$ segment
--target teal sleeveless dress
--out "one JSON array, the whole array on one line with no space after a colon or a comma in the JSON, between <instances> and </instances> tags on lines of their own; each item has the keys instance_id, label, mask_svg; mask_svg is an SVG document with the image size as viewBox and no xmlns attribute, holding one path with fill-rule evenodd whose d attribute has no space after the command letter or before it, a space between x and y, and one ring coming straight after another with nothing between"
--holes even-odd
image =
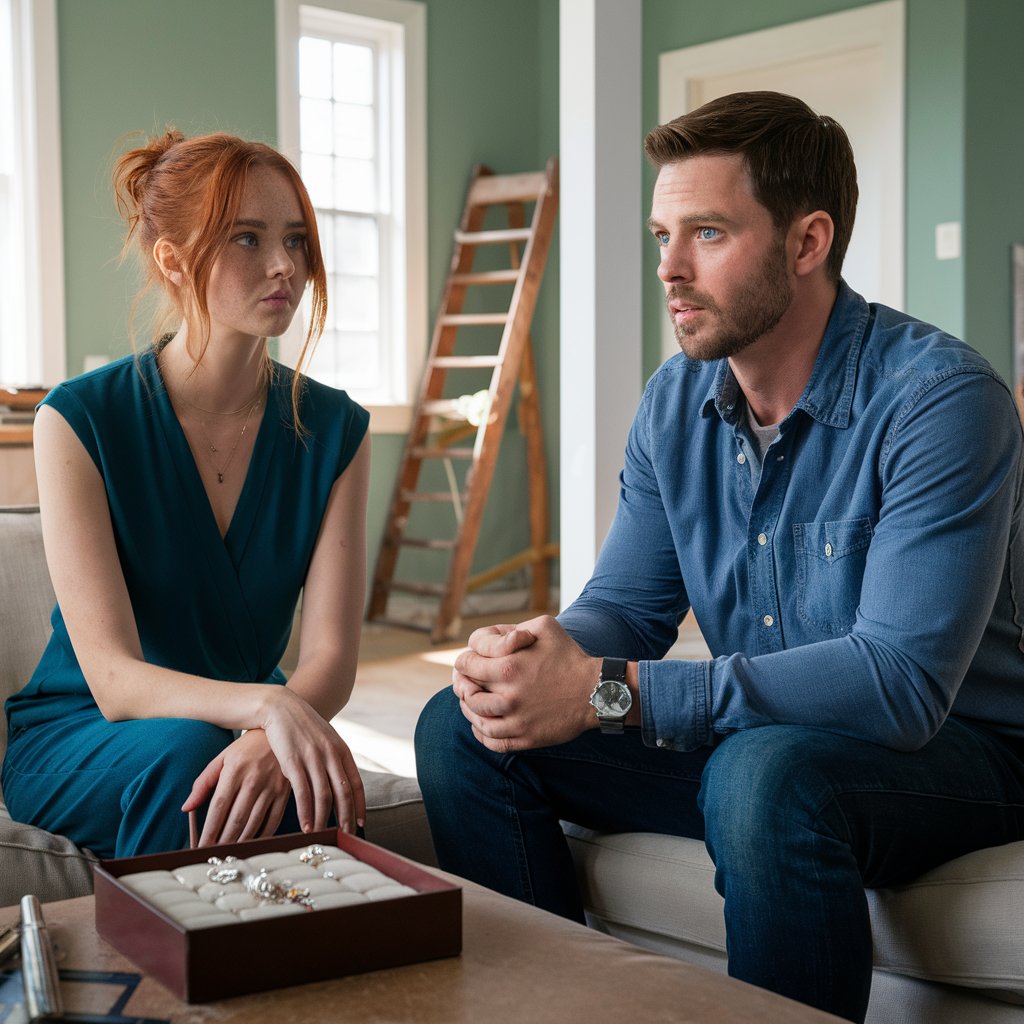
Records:
<instances>
[{"instance_id":1,"label":"teal sleeveless dress","mask_svg":"<svg viewBox=\"0 0 1024 1024\"><path fill-rule=\"evenodd\" d=\"M288 642L294 613L332 487L353 458L368 428L368 413L343 392L308 379L299 411L308 434L299 437L292 427L291 370L277 364L244 486L226 536L221 536L190 449L162 383L153 349L136 358L128 357L59 385L44 399L70 423L104 479L119 558L147 662L218 680L284 684L279 663ZM9 742L2 775L4 797L13 818L64 835L101 856L126 856L187 846L187 823L180 809L197 775L232 738L231 732L194 720L153 719L107 723L97 708L78 663L58 604L52 614L53 633L29 682L6 702Z\"/></svg>"}]
</instances>

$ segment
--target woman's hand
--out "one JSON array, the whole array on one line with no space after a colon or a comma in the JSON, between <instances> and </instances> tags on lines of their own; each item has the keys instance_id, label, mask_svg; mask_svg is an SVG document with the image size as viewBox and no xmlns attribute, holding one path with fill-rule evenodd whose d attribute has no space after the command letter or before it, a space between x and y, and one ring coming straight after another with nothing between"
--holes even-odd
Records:
<instances>
[{"instance_id":1,"label":"woman's hand","mask_svg":"<svg viewBox=\"0 0 1024 1024\"><path fill-rule=\"evenodd\" d=\"M342 829L351 832L365 823L365 795L361 779L349 748L330 724L302 698L284 686L269 686L260 725L281 769L295 796L300 826L304 832L325 828L332 806Z\"/></svg>"},{"instance_id":2,"label":"woman's hand","mask_svg":"<svg viewBox=\"0 0 1024 1024\"><path fill-rule=\"evenodd\" d=\"M248 731L223 750L198 776L182 810L187 813L199 808L212 793L199 846L240 841L273 834L279 825L286 808L291 789L263 732L257 729Z\"/></svg>"}]
</instances>

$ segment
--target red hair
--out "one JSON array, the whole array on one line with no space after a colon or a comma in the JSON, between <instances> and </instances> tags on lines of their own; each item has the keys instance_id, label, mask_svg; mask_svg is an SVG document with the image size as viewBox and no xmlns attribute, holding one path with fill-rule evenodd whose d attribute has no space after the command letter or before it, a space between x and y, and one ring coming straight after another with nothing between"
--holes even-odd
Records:
<instances>
[{"instance_id":1,"label":"red hair","mask_svg":"<svg viewBox=\"0 0 1024 1024\"><path fill-rule=\"evenodd\" d=\"M203 341L196 360L201 359L209 341L210 315L206 296L214 264L230 238L250 168L261 166L281 171L293 185L306 225L306 256L313 301L310 323L296 367L292 388L293 419L296 431L303 432L298 410L304 378L301 368L307 363L324 328L327 306L327 286L314 209L302 180L292 163L271 147L222 132L188 139L173 127L120 157L113 172L117 208L128 226L123 255L137 242L145 274L145 284L137 299L159 285L166 300L154 318L162 323L175 314ZM161 238L170 242L182 270L182 286L170 288L153 255L154 244ZM268 373L271 363L264 349Z\"/></svg>"}]
</instances>

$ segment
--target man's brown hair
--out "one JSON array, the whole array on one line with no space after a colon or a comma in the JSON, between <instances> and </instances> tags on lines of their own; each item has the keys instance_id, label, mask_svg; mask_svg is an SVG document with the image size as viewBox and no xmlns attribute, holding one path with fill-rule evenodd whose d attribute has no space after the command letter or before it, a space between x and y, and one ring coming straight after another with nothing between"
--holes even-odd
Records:
<instances>
[{"instance_id":1,"label":"man's brown hair","mask_svg":"<svg viewBox=\"0 0 1024 1024\"><path fill-rule=\"evenodd\" d=\"M695 156L738 153L744 157L756 199L769 211L777 228L784 231L797 217L821 209L830 215L834 226L834 239L826 262L830 278L838 281L854 224L858 192L853 152L846 131L832 118L817 114L800 99L774 91L739 92L719 98L651 130L644 140L646 156L656 168Z\"/></svg>"}]
</instances>

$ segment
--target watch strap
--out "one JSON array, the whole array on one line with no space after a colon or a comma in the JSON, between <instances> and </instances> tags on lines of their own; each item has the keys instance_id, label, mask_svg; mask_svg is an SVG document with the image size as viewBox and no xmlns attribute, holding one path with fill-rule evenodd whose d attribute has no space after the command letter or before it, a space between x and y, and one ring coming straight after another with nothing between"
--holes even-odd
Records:
<instances>
[{"instance_id":1,"label":"watch strap","mask_svg":"<svg viewBox=\"0 0 1024 1024\"><path fill-rule=\"evenodd\" d=\"M601 681L612 680L625 683L626 679L628 662L626 659L606 657L602 661L602 666L600 676Z\"/></svg>"},{"instance_id":2,"label":"watch strap","mask_svg":"<svg viewBox=\"0 0 1024 1024\"><path fill-rule=\"evenodd\" d=\"M628 660L625 659L606 657L602 661L600 676L598 686L607 681L616 682L626 686ZM607 735L620 735L624 733L625 715L612 717L598 713L598 717L601 733Z\"/></svg>"}]
</instances>

